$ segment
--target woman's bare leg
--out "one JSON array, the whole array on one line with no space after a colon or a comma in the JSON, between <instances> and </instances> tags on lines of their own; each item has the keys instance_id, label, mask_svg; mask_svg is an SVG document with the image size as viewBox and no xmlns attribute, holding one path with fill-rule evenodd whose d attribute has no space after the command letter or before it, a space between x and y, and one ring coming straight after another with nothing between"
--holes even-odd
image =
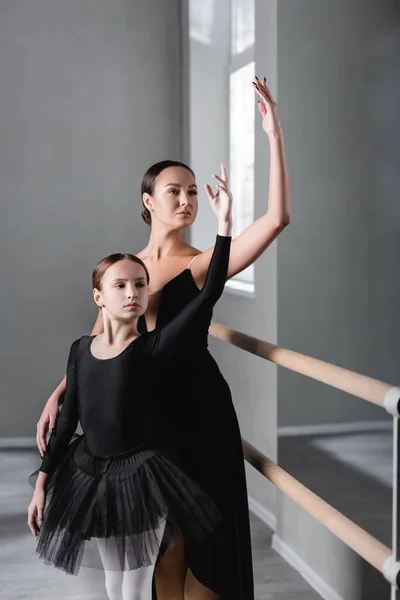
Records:
<instances>
[{"instance_id":1,"label":"woman's bare leg","mask_svg":"<svg viewBox=\"0 0 400 600\"><path fill-rule=\"evenodd\" d=\"M184 600L219 600L219 596L214 592L199 582L195 577L190 569L188 569L186 579Z\"/></svg>"},{"instance_id":2,"label":"woman's bare leg","mask_svg":"<svg viewBox=\"0 0 400 600\"><path fill-rule=\"evenodd\" d=\"M186 572L186 567L184 547L184 543L180 542L167 550L157 566L155 570L155 580L157 596L157 600L184 600L184 591Z\"/></svg>"},{"instance_id":3,"label":"woman's bare leg","mask_svg":"<svg viewBox=\"0 0 400 600\"><path fill-rule=\"evenodd\" d=\"M219 596L199 582L194 576L191 570L187 568L184 551L184 543L179 543L174 547L167 550L164 556L155 569L155 579L157 596L157 600L219 600Z\"/></svg>"}]
</instances>

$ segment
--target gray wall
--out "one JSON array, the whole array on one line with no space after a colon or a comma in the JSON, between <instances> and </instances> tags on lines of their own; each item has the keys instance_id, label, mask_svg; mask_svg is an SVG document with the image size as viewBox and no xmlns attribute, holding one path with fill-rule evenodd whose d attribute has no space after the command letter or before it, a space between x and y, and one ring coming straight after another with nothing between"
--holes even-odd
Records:
<instances>
[{"instance_id":1,"label":"gray wall","mask_svg":"<svg viewBox=\"0 0 400 600\"><path fill-rule=\"evenodd\" d=\"M400 95L400 12L397 0L376 1L372 0L303 0L280 2L278 18L278 51L279 105L284 127L293 195L293 225L278 245L278 338L281 345L394 384L399 382L399 352L400 322L398 315L400 284L397 275L400 258L399 232L400 228L400 143L398 114ZM278 377L278 426L385 419L385 413L374 406L282 369Z\"/></svg>"},{"instance_id":2,"label":"gray wall","mask_svg":"<svg viewBox=\"0 0 400 600\"><path fill-rule=\"evenodd\" d=\"M280 2L278 12L278 52L279 104L284 127L291 177L293 204L293 224L278 246L278 339L282 345L393 383L399 382L398 341L400 332L398 313L400 285L398 279L400 211L400 139L398 133L398 111L400 95L400 15L396 0L335 0L303 0L299 2ZM345 600L365 600L388 597L388 587L381 576L376 574L321 526L281 494L277 511L277 536ZM278 403L279 425L288 425L385 419L384 411L283 370L278 375Z\"/></svg>"},{"instance_id":3,"label":"gray wall","mask_svg":"<svg viewBox=\"0 0 400 600\"><path fill-rule=\"evenodd\" d=\"M148 231L140 216L140 183L143 173L150 164L165 157L180 158L181 124L181 20L179 0L148 0L144 2L129 0L17 0L0 2L0 199L1 211L0 230L1 298L0 340L0 436L33 436L37 418L46 399L65 371L68 348L73 340L91 329L96 313L91 296L90 273L97 261L112 251L139 251L146 241Z\"/></svg>"}]
</instances>

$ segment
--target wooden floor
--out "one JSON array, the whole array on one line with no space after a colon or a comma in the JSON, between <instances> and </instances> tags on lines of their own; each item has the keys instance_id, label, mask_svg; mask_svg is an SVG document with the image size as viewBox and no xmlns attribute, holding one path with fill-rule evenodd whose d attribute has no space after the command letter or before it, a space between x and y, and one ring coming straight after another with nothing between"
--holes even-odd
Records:
<instances>
[{"instance_id":1,"label":"wooden floor","mask_svg":"<svg viewBox=\"0 0 400 600\"><path fill-rule=\"evenodd\" d=\"M102 579L99 572L82 569L79 577L68 576L52 568L44 566L37 558L34 553L35 542L26 525L26 512L31 494L27 481L28 476L38 465L38 453L26 450L0 450L0 600L19 600L23 599L58 600L105 600ZM300 575L289 566L271 547L272 532L253 515L251 518L256 592L256 600L317 600L321 597L310 588Z\"/></svg>"}]
</instances>

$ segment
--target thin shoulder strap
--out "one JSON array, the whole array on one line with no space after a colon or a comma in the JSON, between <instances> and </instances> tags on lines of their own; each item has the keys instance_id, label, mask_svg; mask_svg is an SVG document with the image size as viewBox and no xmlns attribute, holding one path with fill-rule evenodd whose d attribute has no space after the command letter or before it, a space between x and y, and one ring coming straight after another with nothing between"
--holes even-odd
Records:
<instances>
[{"instance_id":1,"label":"thin shoulder strap","mask_svg":"<svg viewBox=\"0 0 400 600\"><path fill-rule=\"evenodd\" d=\"M190 261L187 266L186 269L190 269L191 266L193 262L199 255L195 255Z\"/></svg>"}]
</instances>

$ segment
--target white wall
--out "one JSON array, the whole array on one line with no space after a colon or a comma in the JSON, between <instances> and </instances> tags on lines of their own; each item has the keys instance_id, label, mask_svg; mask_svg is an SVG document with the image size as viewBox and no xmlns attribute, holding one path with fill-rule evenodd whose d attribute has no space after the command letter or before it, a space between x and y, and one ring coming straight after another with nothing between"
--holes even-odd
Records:
<instances>
[{"instance_id":1,"label":"white wall","mask_svg":"<svg viewBox=\"0 0 400 600\"><path fill-rule=\"evenodd\" d=\"M97 261L110 252L138 251L145 243L149 231L141 219L140 184L143 173L153 163L166 157L180 159L181 125L181 20L179 0L149 0L142 2L127 0L20 0L0 3L0 156L0 206L1 308L0 331L0 436L33 436L38 415L48 395L64 374L69 343L91 329L96 314L91 297L91 272Z\"/></svg>"}]
</instances>

